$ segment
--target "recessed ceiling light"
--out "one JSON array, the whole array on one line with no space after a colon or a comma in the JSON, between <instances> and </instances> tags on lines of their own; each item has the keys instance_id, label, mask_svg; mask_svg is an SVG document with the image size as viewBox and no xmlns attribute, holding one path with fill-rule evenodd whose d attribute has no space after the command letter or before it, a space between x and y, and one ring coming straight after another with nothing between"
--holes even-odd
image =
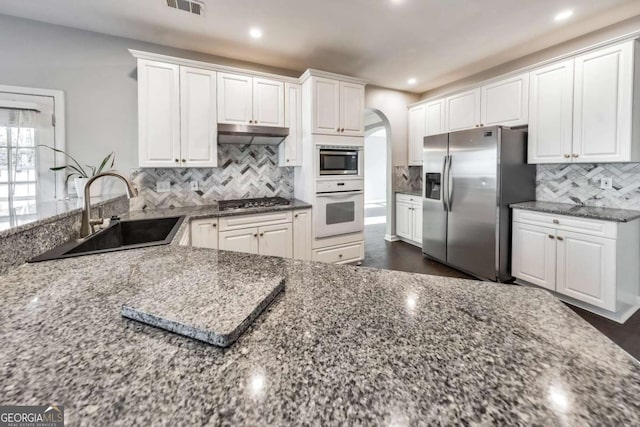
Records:
<instances>
[{"instance_id":1,"label":"recessed ceiling light","mask_svg":"<svg viewBox=\"0 0 640 427\"><path fill-rule=\"evenodd\" d=\"M255 39L257 39L261 38L263 34L261 29L257 28L251 28L249 32L250 36Z\"/></svg>"},{"instance_id":2,"label":"recessed ceiling light","mask_svg":"<svg viewBox=\"0 0 640 427\"><path fill-rule=\"evenodd\" d=\"M395 5L399 5L404 3L406 1L404 0L391 0L391 3Z\"/></svg>"},{"instance_id":3,"label":"recessed ceiling light","mask_svg":"<svg viewBox=\"0 0 640 427\"><path fill-rule=\"evenodd\" d=\"M417 81L417 79L415 78L409 78L407 81L408 84L412 85L416 83Z\"/></svg>"},{"instance_id":4,"label":"recessed ceiling light","mask_svg":"<svg viewBox=\"0 0 640 427\"><path fill-rule=\"evenodd\" d=\"M569 18L573 15L573 10L565 10L555 15L554 20L557 21L561 21L565 20Z\"/></svg>"}]
</instances>

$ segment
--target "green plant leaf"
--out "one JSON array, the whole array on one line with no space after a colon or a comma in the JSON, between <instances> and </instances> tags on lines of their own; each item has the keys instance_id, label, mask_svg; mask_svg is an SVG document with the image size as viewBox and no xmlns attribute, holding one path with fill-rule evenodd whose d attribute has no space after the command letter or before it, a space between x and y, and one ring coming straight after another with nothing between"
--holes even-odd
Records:
<instances>
[{"instance_id":1,"label":"green plant leaf","mask_svg":"<svg viewBox=\"0 0 640 427\"><path fill-rule=\"evenodd\" d=\"M65 152L65 151L52 147L42 144L41 144L37 146L44 147L52 150L55 152L60 153L64 155L70 159L76 164L77 168L73 168L76 169L80 173L82 177L88 178L87 174L77 160L73 157ZM69 167L73 167L70 164Z\"/></svg>"},{"instance_id":2,"label":"green plant leaf","mask_svg":"<svg viewBox=\"0 0 640 427\"><path fill-rule=\"evenodd\" d=\"M104 158L99 167L97 171L97 173L101 173L104 168L109 160L114 154L113 152L112 152ZM112 168L113 166L113 161L111 166Z\"/></svg>"},{"instance_id":3,"label":"green plant leaf","mask_svg":"<svg viewBox=\"0 0 640 427\"><path fill-rule=\"evenodd\" d=\"M62 170L67 168L66 164L65 166L54 167L48 168L52 171L57 171Z\"/></svg>"}]
</instances>

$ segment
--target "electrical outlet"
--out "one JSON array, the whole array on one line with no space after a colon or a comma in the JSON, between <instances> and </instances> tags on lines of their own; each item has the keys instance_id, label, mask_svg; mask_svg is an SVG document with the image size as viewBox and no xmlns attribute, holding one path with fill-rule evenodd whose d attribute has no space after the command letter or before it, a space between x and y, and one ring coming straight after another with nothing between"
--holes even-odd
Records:
<instances>
[{"instance_id":1,"label":"electrical outlet","mask_svg":"<svg viewBox=\"0 0 640 427\"><path fill-rule=\"evenodd\" d=\"M199 187L199 185L198 181L190 181L190 189L193 191L198 191Z\"/></svg>"},{"instance_id":2,"label":"electrical outlet","mask_svg":"<svg viewBox=\"0 0 640 427\"><path fill-rule=\"evenodd\" d=\"M612 178L608 177L610 178L601 178L600 183L600 188L603 189L611 189L612 187Z\"/></svg>"},{"instance_id":3,"label":"electrical outlet","mask_svg":"<svg viewBox=\"0 0 640 427\"><path fill-rule=\"evenodd\" d=\"M158 181L157 184L157 188L156 190L158 193L169 192L171 191L171 182L169 181Z\"/></svg>"}]
</instances>

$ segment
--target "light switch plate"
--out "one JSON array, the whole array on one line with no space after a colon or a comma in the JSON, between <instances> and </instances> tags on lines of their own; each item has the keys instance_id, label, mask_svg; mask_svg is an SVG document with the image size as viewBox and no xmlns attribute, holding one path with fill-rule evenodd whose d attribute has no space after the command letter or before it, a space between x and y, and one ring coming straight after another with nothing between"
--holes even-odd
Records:
<instances>
[{"instance_id":1,"label":"light switch plate","mask_svg":"<svg viewBox=\"0 0 640 427\"><path fill-rule=\"evenodd\" d=\"M198 191L199 187L199 185L198 181L190 181L190 189L193 191Z\"/></svg>"},{"instance_id":2,"label":"light switch plate","mask_svg":"<svg viewBox=\"0 0 640 427\"><path fill-rule=\"evenodd\" d=\"M612 178L608 177L610 178L601 178L600 187L602 189L611 189L612 187Z\"/></svg>"},{"instance_id":3,"label":"light switch plate","mask_svg":"<svg viewBox=\"0 0 640 427\"><path fill-rule=\"evenodd\" d=\"M157 188L156 190L158 193L169 192L171 191L171 182L169 181L158 181L157 184Z\"/></svg>"}]
</instances>

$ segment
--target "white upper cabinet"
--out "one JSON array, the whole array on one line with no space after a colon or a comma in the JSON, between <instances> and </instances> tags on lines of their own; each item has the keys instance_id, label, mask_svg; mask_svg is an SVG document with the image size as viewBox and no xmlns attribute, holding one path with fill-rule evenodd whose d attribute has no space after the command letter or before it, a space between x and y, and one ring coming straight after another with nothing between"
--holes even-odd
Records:
<instances>
[{"instance_id":1,"label":"white upper cabinet","mask_svg":"<svg viewBox=\"0 0 640 427\"><path fill-rule=\"evenodd\" d=\"M567 162L571 157L572 149L574 60L570 59L562 62L552 64L530 72L530 90L528 140L528 163L558 163Z\"/></svg>"},{"instance_id":2,"label":"white upper cabinet","mask_svg":"<svg viewBox=\"0 0 640 427\"><path fill-rule=\"evenodd\" d=\"M329 134L336 135L340 134L340 81L317 77L312 79L312 95L313 103L312 108L313 114L312 118L313 124L313 133L322 134Z\"/></svg>"},{"instance_id":3,"label":"white upper cabinet","mask_svg":"<svg viewBox=\"0 0 640 427\"><path fill-rule=\"evenodd\" d=\"M313 76L310 80L311 109L312 133L329 135L364 136L364 85L360 84L322 77Z\"/></svg>"},{"instance_id":4,"label":"white upper cabinet","mask_svg":"<svg viewBox=\"0 0 640 427\"><path fill-rule=\"evenodd\" d=\"M409 112L408 159L408 165L422 165L423 149L423 141L426 134L426 128L425 130L426 121L425 114L426 108L424 104L420 104L410 108Z\"/></svg>"},{"instance_id":5,"label":"white upper cabinet","mask_svg":"<svg viewBox=\"0 0 640 427\"><path fill-rule=\"evenodd\" d=\"M302 111L301 86L297 84L285 83L285 122L284 126L289 128L289 134L285 140L280 144L278 150L279 166L302 166Z\"/></svg>"},{"instance_id":6,"label":"white upper cabinet","mask_svg":"<svg viewBox=\"0 0 640 427\"><path fill-rule=\"evenodd\" d=\"M283 127L285 120L284 82L261 78L253 77L253 124L264 126L270 126Z\"/></svg>"},{"instance_id":7,"label":"white upper cabinet","mask_svg":"<svg viewBox=\"0 0 640 427\"><path fill-rule=\"evenodd\" d=\"M425 136L437 135L446 132L445 100L445 99L438 100L427 103L425 107L426 121Z\"/></svg>"},{"instance_id":8,"label":"white upper cabinet","mask_svg":"<svg viewBox=\"0 0 640 427\"><path fill-rule=\"evenodd\" d=\"M364 135L364 85L340 81L340 133L344 135L355 136L360 136Z\"/></svg>"},{"instance_id":9,"label":"white upper cabinet","mask_svg":"<svg viewBox=\"0 0 640 427\"><path fill-rule=\"evenodd\" d=\"M180 100L181 146L180 167L213 167L217 166L216 76L214 71L204 70L180 66Z\"/></svg>"},{"instance_id":10,"label":"white upper cabinet","mask_svg":"<svg viewBox=\"0 0 640 427\"><path fill-rule=\"evenodd\" d=\"M281 81L230 73L218 73L218 122L228 124L254 125L283 127L285 119L284 106L284 83Z\"/></svg>"},{"instance_id":11,"label":"white upper cabinet","mask_svg":"<svg viewBox=\"0 0 640 427\"><path fill-rule=\"evenodd\" d=\"M138 103L139 167L172 167L179 166L180 158L180 75L179 66L150 60L138 59Z\"/></svg>"},{"instance_id":12,"label":"white upper cabinet","mask_svg":"<svg viewBox=\"0 0 640 427\"><path fill-rule=\"evenodd\" d=\"M576 162L620 162L636 160L638 155L632 155L632 132L634 56L634 40L625 43L597 50L575 58L575 80L573 150L572 155Z\"/></svg>"},{"instance_id":13,"label":"white upper cabinet","mask_svg":"<svg viewBox=\"0 0 640 427\"><path fill-rule=\"evenodd\" d=\"M218 122L228 124L248 124L253 122L253 78L250 76L227 73L218 73Z\"/></svg>"},{"instance_id":14,"label":"white upper cabinet","mask_svg":"<svg viewBox=\"0 0 640 427\"><path fill-rule=\"evenodd\" d=\"M217 167L216 72L147 60L138 59L139 167Z\"/></svg>"},{"instance_id":15,"label":"white upper cabinet","mask_svg":"<svg viewBox=\"0 0 640 427\"><path fill-rule=\"evenodd\" d=\"M482 126L488 126L503 125L512 127L526 125L528 122L529 75L527 73L486 85L481 87L481 118L480 122Z\"/></svg>"},{"instance_id":16,"label":"white upper cabinet","mask_svg":"<svg viewBox=\"0 0 640 427\"><path fill-rule=\"evenodd\" d=\"M480 106L481 90L479 88L454 95L446 98L446 125L447 132L453 132L478 127L480 124Z\"/></svg>"}]
</instances>

